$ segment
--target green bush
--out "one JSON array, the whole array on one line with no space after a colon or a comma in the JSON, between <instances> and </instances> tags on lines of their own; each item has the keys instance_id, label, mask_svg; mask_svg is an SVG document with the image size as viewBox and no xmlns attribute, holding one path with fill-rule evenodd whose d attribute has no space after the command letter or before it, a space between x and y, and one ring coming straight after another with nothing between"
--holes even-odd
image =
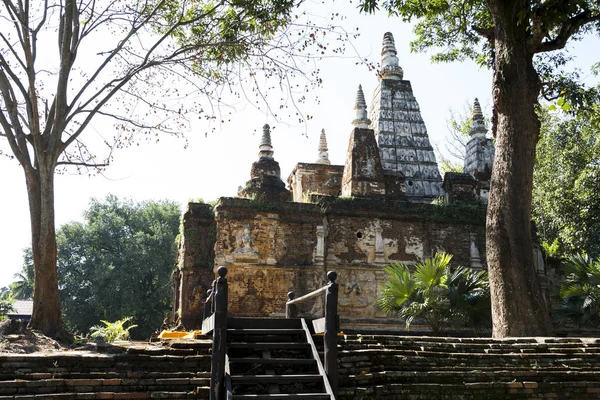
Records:
<instances>
[{"instance_id":1,"label":"green bush","mask_svg":"<svg viewBox=\"0 0 600 400\"><path fill-rule=\"evenodd\" d=\"M104 320L100 321L105 325L101 326L97 325L90 328L90 336L94 339L105 342L111 343L120 340L126 340L129 338L131 329L137 327L137 325L130 325L126 327L124 326L134 317L127 317L112 323Z\"/></svg>"},{"instance_id":2,"label":"green bush","mask_svg":"<svg viewBox=\"0 0 600 400\"><path fill-rule=\"evenodd\" d=\"M387 266L384 270L389 274L388 279L382 288L382 294L377 303L380 309L389 314L396 315L405 322L408 330L415 319L422 320L432 331L434 335L442 335L451 328L470 328L480 332L489 330L491 323L491 313L489 283L486 272L459 267L454 270L450 269L449 264L453 255L442 253L436 253L433 258L428 258L415 265L414 273L410 273L408 265L397 263Z\"/></svg>"}]
</instances>

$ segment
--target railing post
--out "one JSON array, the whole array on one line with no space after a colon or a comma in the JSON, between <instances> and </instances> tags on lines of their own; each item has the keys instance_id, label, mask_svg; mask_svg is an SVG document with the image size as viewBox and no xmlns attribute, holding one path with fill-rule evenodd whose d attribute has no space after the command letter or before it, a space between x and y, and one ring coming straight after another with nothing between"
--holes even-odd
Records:
<instances>
[{"instance_id":1,"label":"railing post","mask_svg":"<svg viewBox=\"0 0 600 400\"><path fill-rule=\"evenodd\" d=\"M221 400L225 398L224 385L227 332L228 293L228 285L226 276L227 272L227 268L222 266L217 269L219 277L215 280L213 300L214 316L214 322L213 339L211 359L211 385L210 400Z\"/></svg>"},{"instance_id":2,"label":"railing post","mask_svg":"<svg viewBox=\"0 0 600 400\"><path fill-rule=\"evenodd\" d=\"M286 318L297 318L298 314L298 312L296 304L287 304L286 302ZM295 293L291 291L287 293L288 301L295 299Z\"/></svg>"},{"instance_id":3,"label":"railing post","mask_svg":"<svg viewBox=\"0 0 600 400\"><path fill-rule=\"evenodd\" d=\"M212 292L212 289L208 289L206 293L207 297L203 307L203 321L207 318L212 314L212 300L211 296Z\"/></svg>"},{"instance_id":4,"label":"railing post","mask_svg":"<svg viewBox=\"0 0 600 400\"><path fill-rule=\"evenodd\" d=\"M329 282L326 292L325 309L325 321L324 344L324 365L333 393L337 394L338 383L337 360L337 343L338 321L338 292L339 286L335 281L337 278L337 273L334 271L329 271L327 275Z\"/></svg>"}]
</instances>

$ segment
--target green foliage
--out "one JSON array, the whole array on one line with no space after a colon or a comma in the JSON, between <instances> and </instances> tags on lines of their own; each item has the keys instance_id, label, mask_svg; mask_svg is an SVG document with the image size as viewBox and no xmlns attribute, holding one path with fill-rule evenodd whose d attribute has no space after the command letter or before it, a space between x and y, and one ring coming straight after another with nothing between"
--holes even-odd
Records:
<instances>
[{"instance_id":1,"label":"green foliage","mask_svg":"<svg viewBox=\"0 0 600 400\"><path fill-rule=\"evenodd\" d=\"M553 242L550 244L546 242L542 242L541 245L544 251L548 256L553 257L560 257L563 252L559 241L556 237Z\"/></svg>"},{"instance_id":2,"label":"green foliage","mask_svg":"<svg viewBox=\"0 0 600 400\"><path fill-rule=\"evenodd\" d=\"M0 289L0 320L4 319L6 315L10 312L14 311L13 305L16 299L14 299L11 295L9 288L4 287Z\"/></svg>"},{"instance_id":3,"label":"green foliage","mask_svg":"<svg viewBox=\"0 0 600 400\"><path fill-rule=\"evenodd\" d=\"M463 165L454 162L448 158L447 158L442 155L441 154L438 158L438 163L440 171L442 175L446 173L447 172L451 172L462 173L463 171Z\"/></svg>"},{"instance_id":4,"label":"green foliage","mask_svg":"<svg viewBox=\"0 0 600 400\"><path fill-rule=\"evenodd\" d=\"M545 249L553 252L555 256L563 252L567 254L575 254L583 251L595 258L600 256L600 172L600 100L590 107L590 112L584 111L572 116L558 115L541 110L542 129L540 139L537 146L532 205L532 215L538 227L538 231Z\"/></svg>"},{"instance_id":5,"label":"green foliage","mask_svg":"<svg viewBox=\"0 0 600 400\"><path fill-rule=\"evenodd\" d=\"M105 325L101 326L97 325L90 328L90 337L97 340L110 343L122 340L128 340L130 333L129 331L138 326L133 324L126 327L124 326L134 318L132 317L127 317L112 323L104 320L100 321Z\"/></svg>"},{"instance_id":6,"label":"green foliage","mask_svg":"<svg viewBox=\"0 0 600 400\"><path fill-rule=\"evenodd\" d=\"M433 258L428 258L415 265L414 274L410 272L409 267L404 264L396 263L388 266L384 269L388 274L388 280L382 288L382 294L377 303L381 310L389 314L397 315L400 319L404 320L408 330L415 319L423 320L435 335L442 335L449 329L466 327L478 330L485 330L491 325L491 318L489 285L485 271L477 271L462 267L458 267L453 272L449 267L452 256L444 253L436 253Z\"/></svg>"},{"instance_id":7,"label":"green foliage","mask_svg":"<svg viewBox=\"0 0 600 400\"><path fill-rule=\"evenodd\" d=\"M441 198L440 200L433 203L434 207L423 208L425 220L433 222L441 223L449 221L465 224L485 224L486 212L487 210L486 205L478 201L456 201L451 204L446 204Z\"/></svg>"},{"instance_id":8,"label":"green foliage","mask_svg":"<svg viewBox=\"0 0 600 400\"><path fill-rule=\"evenodd\" d=\"M557 321L562 325L574 325L578 327L598 327L600 324L600 259L594 260L587 255L577 254L568 257L565 267L566 278L560 288L560 296L562 299L562 304L557 308L556 313Z\"/></svg>"},{"instance_id":9,"label":"green foliage","mask_svg":"<svg viewBox=\"0 0 600 400\"><path fill-rule=\"evenodd\" d=\"M64 225L57 231L59 288L64 321L67 327L74 331L85 333L100 320L116 321L129 315L136 319L139 325L132 333L135 338L147 339L161 324L165 314L169 311L172 299L171 271L175 264L176 248L174 241L179 229L180 210L177 204L167 201L134 203L130 201L122 201L109 194L103 201L93 199L85 215L85 223L73 222Z\"/></svg>"},{"instance_id":10,"label":"green foliage","mask_svg":"<svg viewBox=\"0 0 600 400\"><path fill-rule=\"evenodd\" d=\"M23 255L24 263L21 272L15 274L14 277L15 281L10 284L10 292L13 297L18 300L28 300L32 299L34 287L34 271L33 258L31 248L26 248Z\"/></svg>"}]
</instances>

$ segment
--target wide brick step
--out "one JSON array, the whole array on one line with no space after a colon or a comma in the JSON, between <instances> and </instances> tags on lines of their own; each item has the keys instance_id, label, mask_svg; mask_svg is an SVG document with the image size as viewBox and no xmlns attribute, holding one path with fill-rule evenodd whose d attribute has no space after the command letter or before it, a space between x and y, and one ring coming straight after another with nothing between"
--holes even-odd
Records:
<instances>
[{"instance_id":1,"label":"wide brick step","mask_svg":"<svg viewBox=\"0 0 600 400\"><path fill-rule=\"evenodd\" d=\"M97 392L99 393L90 392L72 393L74 392L63 393L41 394L30 395L24 396L20 395L12 396L6 396L0 395L0 400L8 399L31 400L51 400L55 399L68 400L81 400L104 399L209 399L208 391L204 394L193 392L159 391L151 392Z\"/></svg>"},{"instance_id":2,"label":"wide brick step","mask_svg":"<svg viewBox=\"0 0 600 400\"><path fill-rule=\"evenodd\" d=\"M467 337L463 338L459 337L411 336L385 335L351 334L347 334L342 337L347 341L356 340L364 342L371 341L393 343L423 343L456 344L461 344L482 345L486 346L490 345L539 344L595 344L600 345L600 338L558 338L554 337L542 338L518 338L496 339L481 337Z\"/></svg>"},{"instance_id":3,"label":"wide brick step","mask_svg":"<svg viewBox=\"0 0 600 400\"><path fill-rule=\"evenodd\" d=\"M0 374L5 374L14 371L49 373L103 371L132 371L139 370L182 371L195 369L201 371L210 368L210 355L173 356L167 355L150 356L142 354L131 354L111 356L94 355L90 356L78 354L80 355L65 355L37 356L0 357Z\"/></svg>"},{"instance_id":4,"label":"wide brick step","mask_svg":"<svg viewBox=\"0 0 600 400\"><path fill-rule=\"evenodd\" d=\"M154 371L131 371L127 372L107 371L97 372L99 371L79 372L65 371L67 372L47 373L28 373L26 372L1 376L0 382L13 379L28 380L55 379L143 379L178 378L210 378L210 371L204 372L186 371L176 372Z\"/></svg>"},{"instance_id":5,"label":"wide brick step","mask_svg":"<svg viewBox=\"0 0 600 400\"><path fill-rule=\"evenodd\" d=\"M535 353L549 353L572 354L584 353L600 355L600 346L580 345L579 346L554 344L552 345L535 345L531 344L525 345L510 345L504 346L492 345L482 346L484 345L475 346L464 344L450 344L412 343L407 344L391 343L373 343L345 342L340 346L345 350L374 349L397 349L446 353L461 353L474 354L478 353L491 354Z\"/></svg>"},{"instance_id":6,"label":"wide brick step","mask_svg":"<svg viewBox=\"0 0 600 400\"><path fill-rule=\"evenodd\" d=\"M143 378L137 379L133 378L125 379L61 379L49 378L51 379L27 380L9 380L0 382L0 394L4 395L33 394L65 393L74 392L115 392L164 391L186 392L195 391L196 387L209 385L211 379L203 378Z\"/></svg>"},{"instance_id":7,"label":"wide brick step","mask_svg":"<svg viewBox=\"0 0 600 400\"><path fill-rule=\"evenodd\" d=\"M547 399L558 399L569 398L581 400L596 399L600 398L600 382L543 382L515 381L513 382L476 383L440 384L408 384L402 383L360 387L354 388L342 387L337 398L341 400L365 400L369 399L388 400L482 400L504 400L509 399L513 400L542 398Z\"/></svg>"},{"instance_id":8,"label":"wide brick step","mask_svg":"<svg viewBox=\"0 0 600 400\"><path fill-rule=\"evenodd\" d=\"M466 383L476 383L511 382L518 378L520 380L530 380L536 382L551 382L562 381L566 382L585 381L599 381L600 372L562 370L564 371L544 371L534 370L514 372L509 370L497 371L483 371L479 370L463 371L447 370L449 371L388 371L368 373L360 373L356 376L345 373L340 375L340 385L345 387L360 386L369 386L394 383L416 384L425 383L453 384Z\"/></svg>"},{"instance_id":9,"label":"wide brick step","mask_svg":"<svg viewBox=\"0 0 600 400\"><path fill-rule=\"evenodd\" d=\"M445 366L466 363L473 366L516 365L553 365L566 363L570 365L597 365L600 361L600 355L581 353L574 355L555 353L531 353L509 354L485 354L451 353L405 350L394 349L390 350L380 349L367 349L352 351L342 350L339 354L341 363L362 360L369 360L374 363L387 364L396 364L408 359L412 362L419 363L430 366L434 365Z\"/></svg>"}]
</instances>

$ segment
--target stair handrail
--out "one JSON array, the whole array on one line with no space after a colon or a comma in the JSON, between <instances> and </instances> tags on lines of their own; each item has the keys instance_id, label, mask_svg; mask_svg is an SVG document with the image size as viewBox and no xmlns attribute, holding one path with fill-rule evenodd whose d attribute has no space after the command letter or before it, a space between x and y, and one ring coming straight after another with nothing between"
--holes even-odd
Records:
<instances>
[{"instance_id":1,"label":"stair handrail","mask_svg":"<svg viewBox=\"0 0 600 400\"><path fill-rule=\"evenodd\" d=\"M295 298L295 292L288 292L288 300L286 303L286 318L295 318L299 315L296 304L318 295L325 291L325 306L324 327L324 357L325 371L334 394L337 394L338 383L337 358L337 334L339 326L338 305L338 297L339 285L335 282L338 274L334 271L330 271L326 274L329 281L327 285L299 298Z\"/></svg>"},{"instance_id":2,"label":"stair handrail","mask_svg":"<svg viewBox=\"0 0 600 400\"><path fill-rule=\"evenodd\" d=\"M218 276L213 283L213 292L211 293L213 314L210 317L212 324L213 339L211 357L211 371L210 394L210 400L222 400L226 399L225 383L226 361L227 327L228 297L227 268L222 266L217 269Z\"/></svg>"},{"instance_id":3,"label":"stair handrail","mask_svg":"<svg viewBox=\"0 0 600 400\"><path fill-rule=\"evenodd\" d=\"M335 394L334 392L326 370L325 369L320 359L320 357L315 345L309 329L305 319L301 317L301 322L303 330L304 330L313 355L316 361L318 370L320 375L323 376L324 381L324 385L325 391L331 396L331 400L335 400Z\"/></svg>"},{"instance_id":4,"label":"stair handrail","mask_svg":"<svg viewBox=\"0 0 600 400\"><path fill-rule=\"evenodd\" d=\"M225 399L228 400L233 400L233 392L231 378L231 373L229 359L228 355L226 353L225 360L225 395Z\"/></svg>"},{"instance_id":5,"label":"stair handrail","mask_svg":"<svg viewBox=\"0 0 600 400\"><path fill-rule=\"evenodd\" d=\"M205 301L204 300L203 311L203 321L211 316L213 311L212 307L213 301L213 291L212 289L208 289L206 293L207 297Z\"/></svg>"}]
</instances>

